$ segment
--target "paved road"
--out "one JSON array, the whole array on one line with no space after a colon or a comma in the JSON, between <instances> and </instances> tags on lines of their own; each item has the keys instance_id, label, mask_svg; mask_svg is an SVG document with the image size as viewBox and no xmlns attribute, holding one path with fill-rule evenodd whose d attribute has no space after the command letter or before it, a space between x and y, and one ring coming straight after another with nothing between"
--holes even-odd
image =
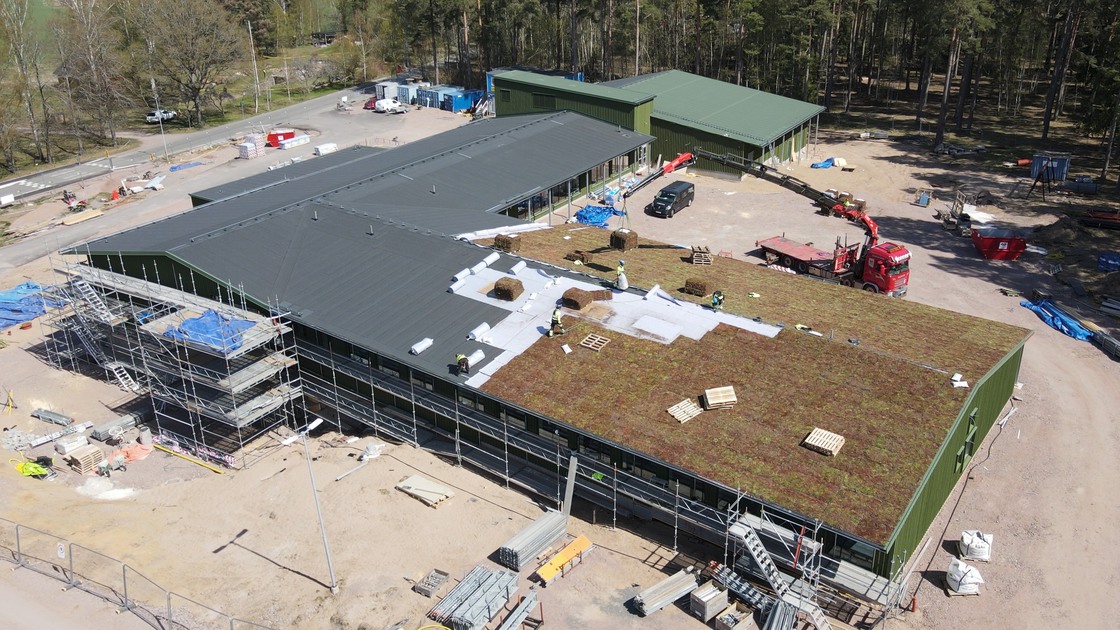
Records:
<instances>
[{"instance_id":1,"label":"paved road","mask_svg":"<svg viewBox=\"0 0 1120 630\"><path fill-rule=\"evenodd\" d=\"M397 139L402 144L462 125L467 120L463 116L427 108L402 115L377 114L360 109L360 102L353 111L339 112L336 107L338 96L345 95L356 101L361 95L359 90L348 90L329 95L239 122L176 137L174 152L226 144L229 138L260 127L289 126L305 130L313 135L313 142L287 151L270 149L268 156L252 160L234 159L236 152L227 147L201 157L202 166L171 173L161 170L168 177L163 181L164 191L148 191L99 217L69 226L53 225L23 237L0 248L0 277L6 271L88 240L184 211L191 207L188 194L262 172L283 160L313 158L313 145L332 142L343 148L357 144L392 146ZM121 176L140 173L152 167L147 152L139 151L114 159L114 166Z\"/></svg>"},{"instance_id":2,"label":"paved road","mask_svg":"<svg viewBox=\"0 0 1120 630\"><path fill-rule=\"evenodd\" d=\"M193 132L165 135L167 156L173 157L182 153L226 143L231 138L240 136L253 131L262 132L274 127L290 125L326 108L335 108L340 96L348 96L360 111L361 103L357 98L368 84L351 89L343 90L294 105L254 116L243 120ZM24 178L10 180L0 183L0 196L13 195L16 200L94 177L100 176L121 168L160 163L164 155L164 146L159 134L143 139L141 149L127 154L91 160L83 163L65 166Z\"/></svg>"}]
</instances>

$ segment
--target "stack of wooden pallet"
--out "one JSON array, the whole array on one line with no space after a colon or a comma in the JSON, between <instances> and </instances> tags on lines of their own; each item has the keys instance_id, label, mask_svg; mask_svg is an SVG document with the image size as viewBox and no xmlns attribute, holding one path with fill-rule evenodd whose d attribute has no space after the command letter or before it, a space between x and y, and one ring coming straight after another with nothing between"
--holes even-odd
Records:
<instances>
[{"instance_id":1,"label":"stack of wooden pallet","mask_svg":"<svg viewBox=\"0 0 1120 630\"><path fill-rule=\"evenodd\" d=\"M709 246L692 246L692 256L691 260L692 264L703 265L711 265L713 261Z\"/></svg>"},{"instance_id":2,"label":"stack of wooden pallet","mask_svg":"<svg viewBox=\"0 0 1120 630\"><path fill-rule=\"evenodd\" d=\"M845 438L841 435L819 428L814 428L812 432L804 439L803 446L820 453L830 456L835 456L840 450L845 442Z\"/></svg>"},{"instance_id":3,"label":"stack of wooden pallet","mask_svg":"<svg viewBox=\"0 0 1120 630\"><path fill-rule=\"evenodd\" d=\"M727 409L733 407L737 402L736 394L733 386L706 389L703 397L705 409L709 410L718 409Z\"/></svg>"},{"instance_id":4,"label":"stack of wooden pallet","mask_svg":"<svg viewBox=\"0 0 1120 630\"><path fill-rule=\"evenodd\" d=\"M105 459L101 450L97 445L91 444L87 444L86 446L80 447L70 452L68 457L71 468L80 474L84 475L96 471L99 464Z\"/></svg>"},{"instance_id":5,"label":"stack of wooden pallet","mask_svg":"<svg viewBox=\"0 0 1120 630\"><path fill-rule=\"evenodd\" d=\"M686 399L666 409L668 413L674 417L679 423L683 424L694 418L702 413L703 409L696 404L692 399Z\"/></svg>"}]
</instances>

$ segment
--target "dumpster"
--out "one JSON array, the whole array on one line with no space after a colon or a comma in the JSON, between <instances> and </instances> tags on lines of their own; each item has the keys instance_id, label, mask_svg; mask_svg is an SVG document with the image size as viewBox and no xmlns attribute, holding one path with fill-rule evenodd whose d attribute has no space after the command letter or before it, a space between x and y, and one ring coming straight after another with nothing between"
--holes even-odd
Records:
<instances>
[{"instance_id":1,"label":"dumpster","mask_svg":"<svg viewBox=\"0 0 1120 630\"><path fill-rule=\"evenodd\" d=\"M441 105L441 109L453 112L458 112L471 109L481 99L484 94L483 90L460 90L444 95Z\"/></svg>"},{"instance_id":2,"label":"dumpster","mask_svg":"<svg viewBox=\"0 0 1120 630\"><path fill-rule=\"evenodd\" d=\"M984 258L992 260L1017 260L1026 248L1026 239L1020 235L1008 230L990 229L974 229L971 236L974 245Z\"/></svg>"},{"instance_id":3,"label":"dumpster","mask_svg":"<svg viewBox=\"0 0 1120 630\"><path fill-rule=\"evenodd\" d=\"M266 145L276 148L281 147L281 142L295 137L297 134L295 130L291 129L274 129L267 134Z\"/></svg>"}]
</instances>

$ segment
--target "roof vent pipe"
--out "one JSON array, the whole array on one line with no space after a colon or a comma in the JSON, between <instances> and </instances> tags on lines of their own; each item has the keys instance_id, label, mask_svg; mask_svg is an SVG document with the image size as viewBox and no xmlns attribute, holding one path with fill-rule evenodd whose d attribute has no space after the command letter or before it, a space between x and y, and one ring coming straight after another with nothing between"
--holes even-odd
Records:
<instances>
[{"instance_id":1,"label":"roof vent pipe","mask_svg":"<svg viewBox=\"0 0 1120 630\"><path fill-rule=\"evenodd\" d=\"M437 186L433 185L430 192L431 192L432 195L436 194L436 187Z\"/></svg>"},{"instance_id":2,"label":"roof vent pipe","mask_svg":"<svg viewBox=\"0 0 1120 630\"><path fill-rule=\"evenodd\" d=\"M490 330L489 323L483 322L473 329L468 335L468 339L478 341Z\"/></svg>"},{"instance_id":3,"label":"roof vent pipe","mask_svg":"<svg viewBox=\"0 0 1120 630\"><path fill-rule=\"evenodd\" d=\"M374 229L373 224L370 224L369 229L369 230L367 233L367 235L374 236Z\"/></svg>"},{"instance_id":4,"label":"roof vent pipe","mask_svg":"<svg viewBox=\"0 0 1120 630\"><path fill-rule=\"evenodd\" d=\"M318 210L314 211L313 210L313 215L312 219L316 221L319 219L317 211Z\"/></svg>"}]
</instances>

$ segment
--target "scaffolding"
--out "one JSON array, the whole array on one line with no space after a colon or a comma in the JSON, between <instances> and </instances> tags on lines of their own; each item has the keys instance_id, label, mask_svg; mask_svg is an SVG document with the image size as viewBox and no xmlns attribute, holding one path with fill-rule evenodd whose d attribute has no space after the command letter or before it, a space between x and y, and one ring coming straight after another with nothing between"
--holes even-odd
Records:
<instances>
[{"instance_id":1,"label":"scaffolding","mask_svg":"<svg viewBox=\"0 0 1120 630\"><path fill-rule=\"evenodd\" d=\"M168 448L232 468L247 468L264 454L260 447L267 433L282 423L295 427L294 416L304 392L298 370L293 330L280 310L266 304L267 316L252 311L243 292L227 291L218 302L154 282L120 274L79 263L66 263L54 267L65 279L48 290L46 324L52 332L44 338L45 357L58 368L82 372L99 368L123 389L148 399L154 440ZM216 328L217 337L168 336L205 317L226 324Z\"/></svg>"}]
</instances>

